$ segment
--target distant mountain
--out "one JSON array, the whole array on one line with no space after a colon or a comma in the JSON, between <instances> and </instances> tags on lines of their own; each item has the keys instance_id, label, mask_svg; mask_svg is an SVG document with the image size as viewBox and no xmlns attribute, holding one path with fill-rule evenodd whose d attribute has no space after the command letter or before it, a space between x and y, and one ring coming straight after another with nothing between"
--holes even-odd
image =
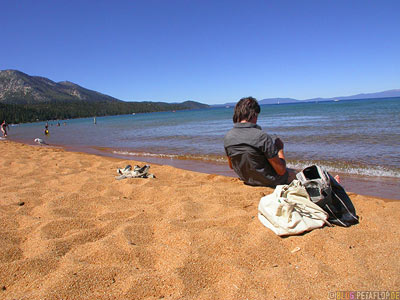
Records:
<instances>
[{"instance_id":1,"label":"distant mountain","mask_svg":"<svg viewBox=\"0 0 400 300\"><path fill-rule=\"evenodd\" d=\"M105 102L109 102L122 101L115 98L87 89L68 81L61 82L57 83L46 78L37 76L30 76L22 72L15 70L5 70L0 72L0 103L11 104L31 104L48 102L67 101L79 101L94 102L98 101Z\"/></svg>"},{"instance_id":2,"label":"distant mountain","mask_svg":"<svg viewBox=\"0 0 400 300\"><path fill-rule=\"evenodd\" d=\"M149 106L159 105L163 110L167 110L168 106L171 106L171 110L180 109L190 109L207 108L209 105L193 101L186 101L182 103L176 103L172 104L161 102L153 102L149 101L143 102L126 102L110 96L91 90L82 87L69 81L65 81L57 83L47 78L36 76L31 76L16 70L5 70L0 72L0 103L7 104L32 104L62 102L64 103L73 102L95 102L115 103L119 102L126 103L138 103Z\"/></svg>"},{"instance_id":3,"label":"distant mountain","mask_svg":"<svg viewBox=\"0 0 400 300\"><path fill-rule=\"evenodd\" d=\"M211 105L203 104L195 101L190 101L185 101L179 104L185 107L185 109L196 109L209 108L210 106Z\"/></svg>"},{"instance_id":4,"label":"distant mountain","mask_svg":"<svg viewBox=\"0 0 400 300\"><path fill-rule=\"evenodd\" d=\"M371 93L363 93L350 96L344 96L328 98L313 98L309 99L301 100L290 98L273 98L263 99L258 102L261 104L280 104L287 103L310 102L318 102L340 100L344 100L367 99L376 99L383 98L400 97L400 89L392 89L394 90L389 90L381 92Z\"/></svg>"},{"instance_id":5,"label":"distant mountain","mask_svg":"<svg viewBox=\"0 0 400 300\"><path fill-rule=\"evenodd\" d=\"M364 93L351 96L346 96L342 97L330 98L333 99L343 100L362 99L368 99L379 98L383 98L400 97L400 89L392 89L394 90L389 90L381 92L372 93L364 94Z\"/></svg>"},{"instance_id":6,"label":"distant mountain","mask_svg":"<svg viewBox=\"0 0 400 300\"><path fill-rule=\"evenodd\" d=\"M309 99L301 100L290 98L269 98L258 100L259 104L263 105L270 104L282 104L289 103L312 102L321 102L325 101L344 100L367 99L374 99L385 98L400 97L400 89L392 89L394 90L389 90L381 92L371 93L366 93L358 94L350 96L344 96L328 98L313 98ZM216 107L229 106L235 106L237 102L231 102L223 104L215 105Z\"/></svg>"},{"instance_id":7,"label":"distant mountain","mask_svg":"<svg viewBox=\"0 0 400 300\"><path fill-rule=\"evenodd\" d=\"M263 99L258 102L262 105L267 104L277 104L292 103L300 101L292 98L270 98L268 99Z\"/></svg>"}]
</instances>

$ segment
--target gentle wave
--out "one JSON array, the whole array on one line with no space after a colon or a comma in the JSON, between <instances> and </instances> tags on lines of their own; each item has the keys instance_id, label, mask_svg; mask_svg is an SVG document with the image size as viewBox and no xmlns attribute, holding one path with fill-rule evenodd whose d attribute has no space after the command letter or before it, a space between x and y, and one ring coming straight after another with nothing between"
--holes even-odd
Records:
<instances>
[{"instance_id":1,"label":"gentle wave","mask_svg":"<svg viewBox=\"0 0 400 300\"><path fill-rule=\"evenodd\" d=\"M287 167L297 170L301 170L309 166L317 164L325 168L328 172L335 173L339 173L375 177L389 177L400 178L400 171L392 170L384 167L376 166L368 166L356 165L339 161L330 162L332 161L308 160L304 161L298 160L288 160ZM211 155L201 155L185 154L187 155L169 154L143 152L120 151L112 151L113 154L126 156L147 157L166 159L188 160L201 161L212 163L227 163L227 159L225 156Z\"/></svg>"},{"instance_id":2,"label":"gentle wave","mask_svg":"<svg viewBox=\"0 0 400 300\"><path fill-rule=\"evenodd\" d=\"M389 177L400 178L400 172L395 170L391 170L387 168L378 166L370 167L372 166L358 166L336 162L335 163L323 161L298 161L296 162L288 161L288 167L297 170L301 170L309 166L317 164L325 168L328 172L333 173L340 173L356 175L375 177Z\"/></svg>"},{"instance_id":3,"label":"gentle wave","mask_svg":"<svg viewBox=\"0 0 400 300\"><path fill-rule=\"evenodd\" d=\"M143 157L150 157L166 159L192 160L209 161L207 162L227 163L227 158L216 155L198 155L188 154L184 155L172 154L165 154L155 153L141 152L119 151L114 151L111 153L118 155L134 156Z\"/></svg>"}]
</instances>

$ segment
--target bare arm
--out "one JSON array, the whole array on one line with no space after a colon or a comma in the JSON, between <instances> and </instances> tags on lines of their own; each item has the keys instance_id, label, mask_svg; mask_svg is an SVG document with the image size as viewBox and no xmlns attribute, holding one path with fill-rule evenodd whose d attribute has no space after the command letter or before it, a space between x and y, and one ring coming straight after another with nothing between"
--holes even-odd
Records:
<instances>
[{"instance_id":1,"label":"bare arm","mask_svg":"<svg viewBox=\"0 0 400 300\"><path fill-rule=\"evenodd\" d=\"M278 155L270 159L268 159L269 162L274 169L278 175L284 175L287 169L286 168L286 164L285 157L283 149L284 146L282 141L278 138L275 140L275 144L278 149Z\"/></svg>"},{"instance_id":2,"label":"bare arm","mask_svg":"<svg viewBox=\"0 0 400 300\"><path fill-rule=\"evenodd\" d=\"M284 175L286 171L286 164L284 155L283 150L279 150L278 155L270 159L268 159L269 162L274 169L278 175Z\"/></svg>"},{"instance_id":3,"label":"bare arm","mask_svg":"<svg viewBox=\"0 0 400 300\"><path fill-rule=\"evenodd\" d=\"M228 160L228 162L230 169L234 169L233 168L231 160L229 156L227 156Z\"/></svg>"}]
</instances>

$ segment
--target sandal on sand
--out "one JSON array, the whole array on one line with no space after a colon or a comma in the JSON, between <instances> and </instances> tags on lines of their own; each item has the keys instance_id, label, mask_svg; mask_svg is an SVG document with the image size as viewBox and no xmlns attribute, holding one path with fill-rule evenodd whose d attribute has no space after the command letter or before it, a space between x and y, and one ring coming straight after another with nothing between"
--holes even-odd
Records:
<instances>
[{"instance_id":1,"label":"sandal on sand","mask_svg":"<svg viewBox=\"0 0 400 300\"><path fill-rule=\"evenodd\" d=\"M120 176L116 176L116 179L119 180L127 178L155 178L154 174L149 174L148 171L150 167L149 165L146 165L142 167L135 165L133 169L133 171L131 165L127 165L124 169L117 169L117 173L121 175Z\"/></svg>"},{"instance_id":2,"label":"sandal on sand","mask_svg":"<svg viewBox=\"0 0 400 300\"><path fill-rule=\"evenodd\" d=\"M135 166L134 171L138 173L139 174L147 174L148 171L150 167L149 165L145 165L145 167L144 165L141 169L140 166Z\"/></svg>"},{"instance_id":3,"label":"sandal on sand","mask_svg":"<svg viewBox=\"0 0 400 300\"><path fill-rule=\"evenodd\" d=\"M117 173L121 175L126 174L131 171L132 167L131 165L127 165L124 169L120 169L120 168L117 169Z\"/></svg>"}]
</instances>

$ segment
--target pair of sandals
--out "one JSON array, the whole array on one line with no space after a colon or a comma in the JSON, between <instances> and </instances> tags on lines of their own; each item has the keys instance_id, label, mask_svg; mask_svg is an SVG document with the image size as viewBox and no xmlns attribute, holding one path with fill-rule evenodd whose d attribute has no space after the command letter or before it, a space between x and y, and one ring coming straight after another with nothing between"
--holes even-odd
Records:
<instances>
[{"instance_id":1,"label":"pair of sandals","mask_svg":"<svg viewBox=\"0 0 400 300\"><path fill-rule=\"evenodd\" d=\"M117 173L120 175L115 177L117 178L115 179L119 180L127 178L154 178L156 177L152 174L148 173L148 171L150 167L150 165L145 165L142 167L135 165L132 170L132 165L127 165L124 169L117 169Z\"/></svg>"}]
</instances>

